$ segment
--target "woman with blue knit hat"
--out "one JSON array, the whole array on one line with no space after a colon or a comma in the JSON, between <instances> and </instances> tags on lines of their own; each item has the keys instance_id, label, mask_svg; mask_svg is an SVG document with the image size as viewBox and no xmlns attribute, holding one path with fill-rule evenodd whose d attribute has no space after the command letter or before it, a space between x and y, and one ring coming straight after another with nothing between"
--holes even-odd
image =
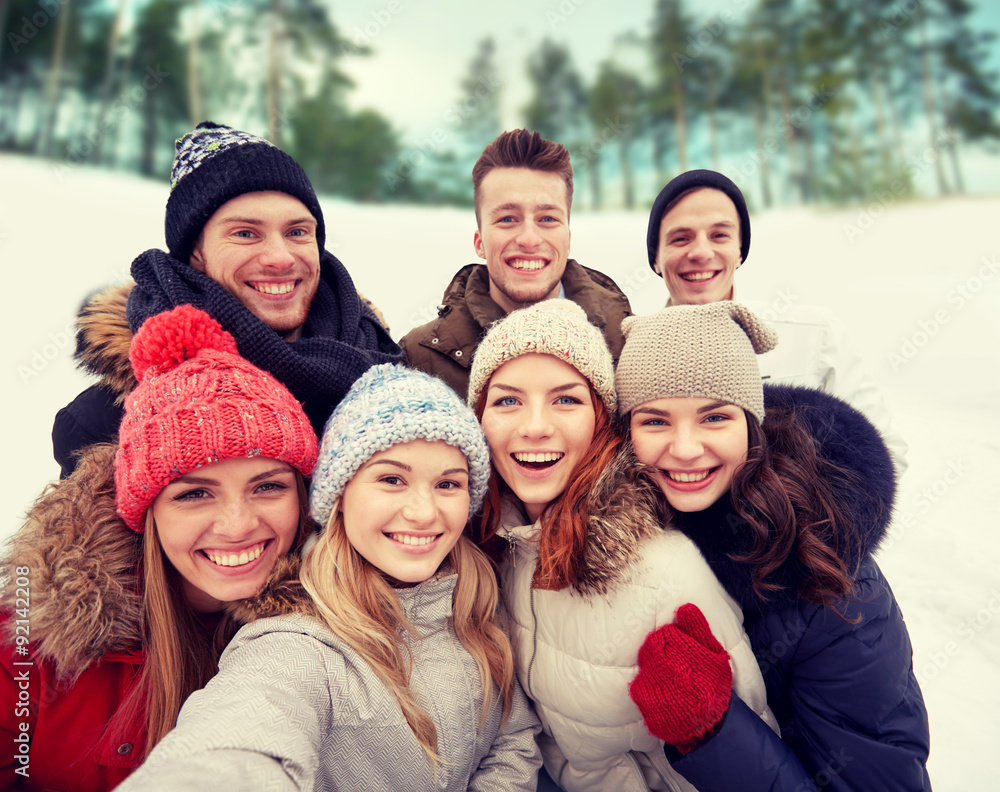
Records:
<instances>
[{"instance_id":1,"label":"woman with blue knit hat","mask_svg":"<svg viewBox=\"0 0 1000 792\"><path fill-rule=\"evenodd\" d=\"M475 416L441 380L395 365L376 365L358 380L327 422L312 484L309 510L322 529L308 543L299 578L273 586L251 604L253 622L241 630L221 658L219 675L183 708L177 725L121 790L257 790L271 787L305 790L534 790L540 760L535 740L538 723L515 679L510 645L498 619L498 586L489 560L463 532L469 517L481 508L489 477L489 452Z\"/></svg>"},{"instance_id":2,"label":"woman with blue knit hat","mask_svg":"<svg viewBox=\"0 0 1000 792\"><path fill-rule=\"evenodd\" d=\"M638 653L639 671L629 689L650 733L661 739L672 768L701 792L826 789L832 792L927 792L928 718L914 670L907 628L893 593L872 556L890 523L895 492L894 472L885 443L872 424L846 403L814 389L762 385L756 357L774 347L775 335L745 306L725 301L665 308L652 316L628 318L621 327L627 338L615 375L621 413L636 456L656 483L671 526L694 542L729 595L742 609L745 629L763 674L767 698L781 728L778 736L730 689L730 656L697 606L683 603L671 621L647 635Z\"/></svg>"}]
</instances>

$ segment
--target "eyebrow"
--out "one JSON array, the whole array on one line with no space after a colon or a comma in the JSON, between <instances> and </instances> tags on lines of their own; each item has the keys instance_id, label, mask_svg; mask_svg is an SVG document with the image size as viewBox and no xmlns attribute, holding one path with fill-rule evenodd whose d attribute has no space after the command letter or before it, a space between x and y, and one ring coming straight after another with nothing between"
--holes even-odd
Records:
<instances>
[{"instance_id":1,"label":"eyebrow","mask_svg":"<svg viewBox=\"0 0 1000 792\"><path fill-rule=\"evenodd\" d=\"M229 216L221 219L220 223L228 223L247 224L257 226L264 225L268 220L258 217L251 217ZM295 218L284 224L287 225L298 225L311 223L316 224L316 220L311 216L304 216L299 218Z\"/></svg>"},{"instance_id":2,"label":"eyebrow","mask_svg":"<svg viewBox=\"0 0 1000 792\"><path fill-rule=\"evenodd\" d=\"M663 417L668 417L671 415L669 411L653 407L638 407L633 410L633 414L645 414ZM716 401L697 409L697 414L703 414L720 408L734 406L730 403L722 401Z\"/></svg>"},{"instance_id":3,"label":"eyebrow","mask_svg":"<svg viewBox=\"0 0 1000 792\"><path fill-rule=\"evenodd\" d=\"M719 220L710 224L709 228L717 228L721 227L730 228L736 228L737 224L729 220ZM666 233L687 232L694 230L690 225L678 225L676 226L668 226L666 229Z\"/></svg>"},{"instance_id":4,"label":"eyebrow","mask_svg":"<svg viewBox=\"0 0 1000 792\"><path fill-rule=\"evenodd\" d=\"M364 467L365 468L381 464L392 466L403 470L407 472L412 472L411 466L397 460L383 458L383 459L374 460L367 463ZM452 468L444 471L439 475L452 475L461 473L469 476L469 472L467 468Z\"/></svg>"},{"instance_id":5,"label":"eyebrow","mask_svg":"<svg viewBox=\"0 0 1000 792\"><path fill-rule=\"evenodd\" d=\"M171 483L211 485L219 486L220 480L205 476L195 475L190 473L175 480ZM264 471L250 478L248 483L254 483L274 476L292 472L292 468L287 466L282 466Z\"/></svg>"},{"instance_id":6,"label":"eyebrow","mask_svg":"<svg viewBox=\"0 0 1000 792\"><path fill-rule=\"evenodd\" d=\"M583 388L587 386L583 383L573 382L551 388L547 393L561 393L578 387ZM521 394L525 393L524 389L502 383L491 383L488 389L496 388L505 392L509 392Z\"/></svg>"},{"instance_id":7,"label":"eyebrow","mask_svg":"<svg viewBox=\"0 0 1000 792\"><path fill-rule=\"evenodd\" d=\"M525 211L524 205L514 202L509 202L495 207L490 214L493 216L513 211ZM543 204L534 206L528 211L535 212L539 211L560 212L565 210L561 207L553 204Z\"/></svg>"}]
</instances>

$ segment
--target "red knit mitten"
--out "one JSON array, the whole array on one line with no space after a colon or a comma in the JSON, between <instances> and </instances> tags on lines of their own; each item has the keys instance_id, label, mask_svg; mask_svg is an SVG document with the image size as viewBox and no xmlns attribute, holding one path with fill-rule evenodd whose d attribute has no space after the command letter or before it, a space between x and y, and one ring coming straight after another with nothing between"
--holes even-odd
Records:
<instances>
[{"instance_id":1,"label":"red knit mitten","mask_svg":"<svg viewBox=\"0 0 1000 792\"><path fill-rule=\"evenodd\" d=\"M717 729L727 711L731 695L732 675L728 654L713 635L700 609L688 602L677 610L674 623L662 626L647 636L638 654L639 672L629 687L630 695L642 714L649 732L684 754L698 746Z\"/></svg>"}]
</instances>

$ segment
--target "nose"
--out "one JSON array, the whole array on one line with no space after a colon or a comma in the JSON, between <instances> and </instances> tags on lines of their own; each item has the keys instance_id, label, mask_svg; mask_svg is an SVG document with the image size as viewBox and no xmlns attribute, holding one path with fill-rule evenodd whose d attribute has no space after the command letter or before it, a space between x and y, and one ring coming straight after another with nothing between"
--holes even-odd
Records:
<instances>
[{"instance_id":1,"label":"nose","mask_svg":"<svg viewBox=\"0 0 1000 792\"><path fill-rule=\"evenodd\" d=\"M679 461L688 462L695 460L703 454L703 445L696 430L685 426L679 426L676 430L668 449L670 454Z\"/></svg>"},{"instance_id":2,"label":"nose","mask_svg":"<svg viewBox=\"0 0 1000 792\"><path fill-rule=\"evenodd\" d=\"M517 236L517 242L519 246L525 249L532 249L538 246L542 240L534 221L529 218L523 223Z\"/></svg>"},{"instance_id":3,"label":"nose","mask_svg":"<svg viewBox=\"0 0 1000 792\"><path fill-rule=\"evenodd\" d=\"M542 404L532 404L524 411L520 429L522 437L537 439L551 436L553 432L551 417L547 406Z\"/></svg>"},{"instance_id":4,"label":"nose","mask_svg":"<svg viewBox=\"0 0 1000 792\"><path fill-rule=\"evenodd\" d=\"M414 487L411 491L402 511L402 516L409 522L421 527L429 525L434 519L436 511L431 494L422 488Z\"/></svg>"},{"instance_id":5,"label":"nose","mask_svg":"<svg viewBox=\"0 0 1000 792\"><path fill-rule=\"evenodd\" d=\"M228 501L223 505L214 526L215 533L222 537L235 541L242 539L256 528L258 518L245 498L236 498Z\"/></svg>"},{"instance_id":6,"label":"nose","mask_svg":"<svg viewBox=\"0 0 1000 792\"><path fill-rule=\"evenodd\" d=\"M292 265L295 260L289 248L289 243L281 234L270 234L264 240L260 255L260 260L263 265L278 268L286 268Z\"/></svg>"},{"instance_id":7,"label":"nose","mask_svg":"<svg viewBox=\"0 0 1000 792\"><path fill-rule=\"evenodd\" d=\"M710 259L713 254L712 248L706 235L702 233L698 233L692 243L688 251L688 258L699 261Z\"/></svg>"}]
</instances>

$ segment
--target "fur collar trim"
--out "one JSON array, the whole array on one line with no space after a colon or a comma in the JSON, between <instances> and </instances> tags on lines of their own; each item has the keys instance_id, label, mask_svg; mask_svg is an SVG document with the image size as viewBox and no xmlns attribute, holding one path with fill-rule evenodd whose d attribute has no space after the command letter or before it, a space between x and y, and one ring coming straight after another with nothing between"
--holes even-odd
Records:
<instances>
[{"instance_id":1,"label":"fur collar trim","mask_svg":"<svg viewBox=\"0 0 1000 792\"><path fill-rule=\"evenodd\" d=\"M22 528L13 536L0 563L0 577L13 581L18 566L30 569L31 645L36 658L53 662L58 677L72 680L107 653L139 651L143 644L141 579L142 535L130 530L115 512L113 468L115 445L93 445L82 453L78 467L71 477L48 486L32 507ZM15 588L7 585L0 597L0 607L15 610Z\"/></svg>"},{"instance_id":2,"label":"fur collar trim","mask_svg":"<svg viewBox=\"0 0 1000 792\"><path fill-rule=\"evenodd\" d=\"M661 497L658 487L635 457L632 447L626 442L598 479L588 501L588 528L581 568L572 589L584 597L608 595L619 584L625 571L638 557L640 543L644 538L655 535L663 529ZM512 523L525 516L519 511L520 505L505 501L505 516L500 531L510 542L533 541L537 525L514 527Z\"/></svg>"},{"instance_id":3,"label":"fur collar trim","mask_svg":"<svg viewBox=\"0 0 1000 792\"><path fill-rule=\"evenodd\" d=\"M861 413L837 398L813 389L775 385L765 387L765 409L787 409L792 410L813 438L820 457L852 473L863 486L837 478L830 480L835 497L842 508L852 516L861 534L861 544L841 556L849 569L856 569L867 556L874 552L884 537L891 519L895 492L895 474L888 451L879 433ZM701 513L676 513L671 523L694 541L723 585L744 610L762 610L795 602L805 578L805 569L793 554L772 578L784 588L763 601L753 592L752 569L749 565L732 560L732 556L746 553L753 545L748 531L739 530L743 519L736 514L728 494Z\"/></svg>"},{"instance_id":4,"label":"fur collar trim","mask_svg":"<svg viewBox=\"0 0 1000 792\"><path fill-rule=\"evenodd\" d=\"M135 283L111 287L91 297L83 306L78 315L75 357L79 367L100 378L102 384L116 394L116 403L122 405L126 396L137 384L129 360L129 352L132 336L126 316L126 308L129 295Z\"/></svg>"}]
</instances>

